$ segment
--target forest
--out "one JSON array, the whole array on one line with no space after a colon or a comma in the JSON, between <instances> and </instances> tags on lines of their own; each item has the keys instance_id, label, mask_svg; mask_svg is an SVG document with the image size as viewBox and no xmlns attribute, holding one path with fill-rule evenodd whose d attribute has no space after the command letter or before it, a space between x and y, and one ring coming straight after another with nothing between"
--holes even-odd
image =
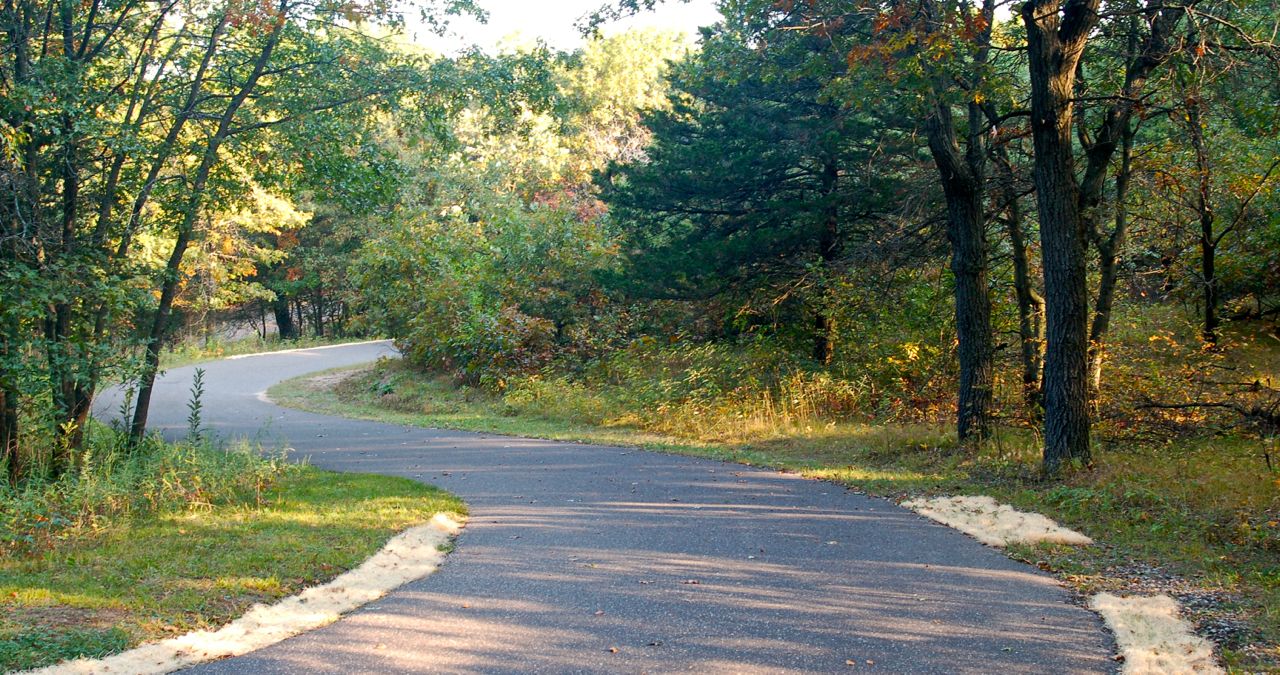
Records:
<instances>
[{"instance_id":1,"label":"forest","mask_svg":"<svg viewBox=\"0 0 1280 675\"><path fill-rule=\"evenodd\" d=\"M1131 554L1164 561L1227 593L1248 627L1228 632L1241 664L1280 664L1280 380L1280 6L1273 0L722 0L720 21L691 36L651 29L592 35L608 19L654 7L652 0L624 0L583 19L584 47L565 52L535 41L441 56L404 37L407 19L444 31L457 16L484 14L468 0L429 0L407 8L381 1L4 0L0 25L0 493L30 514L107 457L161 451L147 427L156 379L182 344L217 350L225 326L247 326L256 342L392 337L403 358L344 382L346 397L404 413L487 409L509 430L591 427L622 441L712 448L735 460L796 468L897 495L938 479L1008 491L1068 518L1113 517ZM93 420L95 396L118 384L129 390L122 424ZM51 544L16 515L0 551L29 552ZM58 521L79 528L98 506L79 502ZM914 475L908 488L882 477L895 470ZM1071 569L1068 554L1045 565Z\"/></svg>"}]
</instances>

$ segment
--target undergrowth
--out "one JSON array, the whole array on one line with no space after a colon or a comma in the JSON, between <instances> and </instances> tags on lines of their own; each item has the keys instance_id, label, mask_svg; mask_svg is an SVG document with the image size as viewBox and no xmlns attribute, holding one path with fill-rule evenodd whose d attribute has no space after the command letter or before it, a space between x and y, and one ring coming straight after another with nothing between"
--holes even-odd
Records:
<instances>
[{"instance_id":1,"label":"undergrowth","mask_svg":"<svg viewBox=\"0 0 1280 675\"><path fill-rule=\"evenodd\" d=\"M0 551L9 556L50 549L65 541L80 539L102 531L127 519L155 514L208 508L229 501L258 500L276 481L298 467L285 463L282 457L262 457L245 444L226 449L216 448L200 437L173 445L153 436L131 446L123 433L94 424L88 432L84 451L75 458L75 468L54 480L32 480L15 486L0 481Z\"/></svg>"}]
</instances>

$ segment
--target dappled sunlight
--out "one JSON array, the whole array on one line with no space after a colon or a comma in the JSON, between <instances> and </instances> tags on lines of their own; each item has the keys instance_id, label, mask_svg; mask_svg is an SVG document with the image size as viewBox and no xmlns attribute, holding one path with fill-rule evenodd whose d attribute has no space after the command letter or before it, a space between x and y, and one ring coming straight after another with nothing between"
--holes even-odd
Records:
<instances>
[{"instance_id":1,"label":"dappled sunlight","mask_svg":"<svg viewBox=\"0 0 1280 675\"><path fill-rule=\"evenodd\" d=\"M1031 644L1019 636L1028 628L1017 616L1026 612L1052 614L1060 609L1053 603L1027 605L1013 592L991 596L989 609L945 599L959 587L1006 587L1036 576L1026 571L997 573L978 568L908 565L897 571L920 573L925 577L891 590L857 584L856 579L871 570L854 568L848 578L837 579L784 564L626 549L606 552L591 548L556 548L533 559L506 556L502 546L492 548L470 542L466 534L456 557L437 580L414 585L345 621L341 644L321 634L303 636L300 647L272 659L273 667L291 669L323 666L308 659L309 645L326 644L326 653L359 655L362 663L375 670L414 671L429 661L462 670L632 670L659 669L679 658L684 667L701 670L724 667L734 672L788 670L789 659L799 657L834 668L853 656L871 657L893 669L883 654L906 648L928 650L963 670L976 670L1014 649L1052 651L1079 656L1080 643L1096 630L1090 625L1058 626L1053 638L1039 637ZM486 564L489 583L480 588L451 574L470 559ZM973 644L988 641L998 645L989 653L974 652ZM729 630L711 617L732 617ZM420 645L431 645L431 655L425 658ZM652 616L668 617L664 623L653 623ZM789 638L768 638L780 630Z\"/></svg>"},{"instance_id":2,"label":"dappled sunlight","mask_svg":"<svg viewBox=\"0 0 1280 675\"><path fill-rule=\"evenodd\" d=\"M8 584L0 585L0 592L4 593L6 602L11 602L19 606L30 606L35 607L56 605L80 608L96 608L122 606L122 598L95 594L86 589L80 592L67 592L40 586L24 585L20 579L17 584Z\"/></svg>"}]
</instances>

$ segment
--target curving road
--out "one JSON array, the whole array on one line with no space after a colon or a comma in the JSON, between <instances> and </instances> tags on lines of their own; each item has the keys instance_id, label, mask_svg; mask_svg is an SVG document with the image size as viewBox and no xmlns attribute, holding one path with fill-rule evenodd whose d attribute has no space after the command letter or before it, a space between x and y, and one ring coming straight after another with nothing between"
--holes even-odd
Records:
<instances>
[{"instance_id":1,"label":"curving road","mask_svg":"<svg viewBox=\"0 0 1280 675\"><path fill-rule=\"evenodd\" d=\"M966 537L895 506L824 482L718 462L646 452L356 421L287 410L264 401L259 394L278 381L322 369L365 362L393 353L388 343L372 343L225 360L202 365L206 371L205 422L226 437L243 436L295 448L318 467L412 477L444 487L467 500L472 516L454 551L436 574L407 585L330 626L245 656L196 668L203 673L584 672L706 672L1065 673L1113 671L1113 643L1095 615L1073 604L1056 581ZM172 370L157 385L152 427L182 434L193 367ZM99 410L112 411L118 403L106 395Z\"/></svg>"}]
</instances>

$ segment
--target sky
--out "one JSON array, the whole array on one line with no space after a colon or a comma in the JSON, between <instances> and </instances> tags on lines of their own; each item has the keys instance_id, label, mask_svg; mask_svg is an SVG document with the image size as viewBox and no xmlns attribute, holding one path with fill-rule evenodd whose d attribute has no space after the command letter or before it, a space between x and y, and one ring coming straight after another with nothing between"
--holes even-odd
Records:
<instances>
[{"instance_id":1,"label":"sky","mask_svg":"<svg viewBox=\"0 0 1280 675\"><path fill-rule=\"evenodd\" d=\"M454 19L451 23L451 36L441 38L412 22L409 28L416 42L449 55L475 43L491 53L498 44L516 34L521 41L539 37L554 49L571 50L581 45L582 38L575 26L579 18L601 7L605 0L476 0L490 14L486 25L467 19ZM682 30L693 35L699 26L714 23L719 17L712 0L693 0L687 4L674 0L667 0L654 11L603 26L602 31L607 35L637 27L654 27Z\"/></svg>"}]
</instances>

